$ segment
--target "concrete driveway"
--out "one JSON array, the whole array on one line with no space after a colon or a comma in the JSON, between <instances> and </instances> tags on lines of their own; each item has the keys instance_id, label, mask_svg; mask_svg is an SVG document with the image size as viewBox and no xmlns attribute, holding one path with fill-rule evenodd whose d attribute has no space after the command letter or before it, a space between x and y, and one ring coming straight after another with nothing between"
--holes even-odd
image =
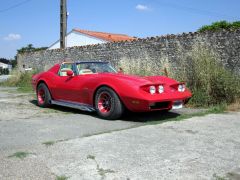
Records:
<instances>
[{"instance_id":1,"label":"concrete driveway","mask_svg":"<svg viewBox=\"0 0 240 180\"><path fill-rule=\"evenodd\" d=\"M79 137L83 137L95 134L129 128L138 126L140 122L122 121L121 120L115 121L108 121L97 118L95 113L86 113L81 111L68 108L64 108L56 106L48 109L40 108L36 105L35 94L26 94L18 93L15 88L0 88L0 150L16 149L31 145L40 144L46 141L56 141L75 138Z\"/></svg>"},{"instance_id":2,"label":"concrete driveway","mask_svg":"<svg viewBox=\"0 0 240 180\"><path fill-rule=\"evenodd\" d=\"M0 88L0 179L55 179L60 178L77 179L181 179L240 179L240 113L232 113L195 117L184 121L176 122L168 122L157 125L145 125L146 122L162 119L166 120L161 113L154 113L132 114L117 121L107 121L99 119L93 114L88 114L70 109L55 107L48 109L42 109L36 106L35 98L35 94L21 94L17 93L15 88ZM180 111L167 113L167 117L174 117L182 113L190 113L195 110L184 109ZM22 159L16 158L23 154L27 156Z\"/></svg>"},{"instance_id":3,"label":"concrete driveway","mask_svg":"<svg viewBox=\"0 0 240 180\"><path fill-rule=\"evenodd\" d=\"M39 108L36 104L36 99L35 94L26 94L17 92L16 88L6 88L0 87L0 125L1 129L0 134L0 150L4 150L21 148L30 145L40 144L47 141L57 141L88 136L101 133L136 127L142 125L147 121L158 120L162 118L162 113L151 113L131 114L121 120L113 121L102 120L97 117L95 113L88 113L64 107L54 106L51 108ZM191 112L194 110L181 110L179 113L186 113ZM168 113L168 116L177 116L178 113Z\"/></svg>"}]
</instances>

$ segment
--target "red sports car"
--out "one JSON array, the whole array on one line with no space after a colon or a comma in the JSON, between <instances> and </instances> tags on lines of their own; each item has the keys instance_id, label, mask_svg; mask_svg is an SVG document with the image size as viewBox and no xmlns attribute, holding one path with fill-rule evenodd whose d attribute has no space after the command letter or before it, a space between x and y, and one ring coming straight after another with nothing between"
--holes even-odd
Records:
<instances>
[{"instance_id":1,"label":"red sports car","mask_svg":"<svg viewBox=\"0 0 240 180\"><path fill-rule=\"evenodd\" d=\"M75 108L86 111L96 111L101 118L108 119L118 119L123 113L125 109L135 112L142 112L173 109L180 108L185 104L192 95L190 91L186 88L184 83L180 83L174 80L164 76L149 76L143 77L139 76L127 75L117 71L107 62L64 62L61 64L57 64L47 71L37 74L32 77L32 83L33 87L36 91L38 105L42 107L47 107L53 104Z\"/></svg>"}]
</instances>

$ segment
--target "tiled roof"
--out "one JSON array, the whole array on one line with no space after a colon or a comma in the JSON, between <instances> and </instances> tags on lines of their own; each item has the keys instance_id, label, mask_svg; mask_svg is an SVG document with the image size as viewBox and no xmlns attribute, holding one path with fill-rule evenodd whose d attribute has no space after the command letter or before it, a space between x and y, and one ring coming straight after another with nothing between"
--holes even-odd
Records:
<instances>
[{"instance_id":1,"label":"tiled roof","mask_svg":"<svg viewBox=\"0 0 240 180\"><path fill-rule=\"evenodd\" d=\"M125 40L130 41L135 39L137 39L130 36L122 34L117 34L102 32L91 31L78 29L74 29L72 30L89 36L90 36L101 39L107 41L112 42L125 41L127 41Z\"/></svg>"}]
</instances>

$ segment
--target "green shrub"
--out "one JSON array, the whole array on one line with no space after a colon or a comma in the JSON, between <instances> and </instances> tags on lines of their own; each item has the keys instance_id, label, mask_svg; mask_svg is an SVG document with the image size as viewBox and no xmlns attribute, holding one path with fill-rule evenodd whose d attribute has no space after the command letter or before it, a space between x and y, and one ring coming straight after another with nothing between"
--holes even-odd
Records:
<instances>
[{"instance_id":1,"label":"green shrub","mask_svg":"<svg viewBox=\"0 0 240 180\"><path fill-rule=\"evenodd\" d=\"M231 23L226 21L217 21L219 22L215 22L210 25L205 25L198 29L198 32L213 31L219 30L222 29L235 29L240 28L240 21L236 21Z\"/></svg>"},{"instance_id":2,"label":"green shrub","mask_svg":"<svg viewBox=\"0 0 240 180\"><path fill-rule=\"evenodd\" d=\"M223 64L220 64L213 52L203 48L197 47L190 53L190 57L187 58L181 66L180 69L187 69L184 71L176 72L174 77L179 80L186 81L187 85L193 91L193 96L190 102L191 103L196 106L209 106L219 104L226 103L230 104L237 100L240 96L240 78L228 70L224 68Z\"/></svg>"},{"instance_id":3,"label":"green shrub","mask_svg":"<svg viewBox=\"0 0 240 180\"><path fill-rule=\"evenodd\" d=\"M0 68L0 75L8 75L9 73L9 69L5 69L4 67L4 69Z\"/></svg>"}]
</instances>

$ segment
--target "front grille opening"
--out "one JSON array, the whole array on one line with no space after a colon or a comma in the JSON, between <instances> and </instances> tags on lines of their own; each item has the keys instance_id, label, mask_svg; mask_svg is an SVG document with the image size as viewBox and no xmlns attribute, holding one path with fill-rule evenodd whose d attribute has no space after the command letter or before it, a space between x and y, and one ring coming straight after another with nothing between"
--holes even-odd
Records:
<instances>
[{"instance_id":1,"label":"front grille opening","mask_svg":"<svg viewBox=\"0 0 240 180\"><path fill-rule=\"evenodd\" d=\"M157 109L168 109L170 105L171 102L157 102L155 103L154 103L150 105L150 109L154 110Z\"/></svg>"}]
</instances>

